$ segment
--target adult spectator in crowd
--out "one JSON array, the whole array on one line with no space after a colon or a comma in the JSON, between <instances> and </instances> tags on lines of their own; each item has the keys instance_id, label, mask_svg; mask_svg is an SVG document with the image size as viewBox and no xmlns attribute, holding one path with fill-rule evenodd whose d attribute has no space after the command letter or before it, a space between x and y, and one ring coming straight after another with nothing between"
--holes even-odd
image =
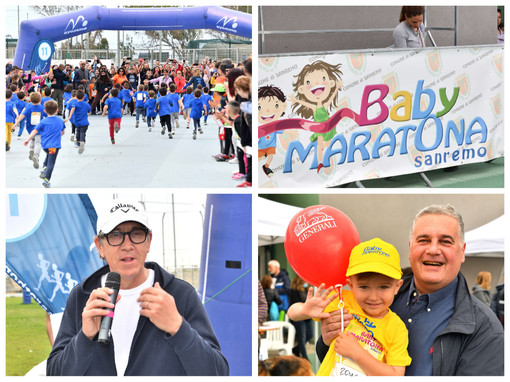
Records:
<instances>
[{"instance_id":1,"label":"adult spectator in crowd","mask_svg":"<svg viewBox=\"0 0 510 382\"><path fill-rule=\"evenodd\" d=\"M274 284L277 291L283 303L279 305L279 309L287 312L289 305L290 279L288 273L285 269L280 269L280 263L276 260L270 260L268 263L268 271L274 280Z\"/></svg>"},{"instance_id":2,"label":"adult spectator in crowd","mask_svg":"<svg viewBox=\"0 0 510 382\"><path fill-rule=\"evenodd\" d=\"M59 66L53 69L53 78L51 82L51 86L52 92L51 97L57 102L58 106L58 115L62 115L63 111L63 96L65 85L64 81L66 80L65 66L62 62Z\"/></svg>"},{"instance_id":3,"label":"adult spectator in crowd","mask_svg":"<svg viewBox=\"0 0 510 382\"><path fill-rule=\"evenodd\" d=\"M477 274L476 282L472 289L473 295L485 304L490 307L491 301L490 291L491 279L491 273L486 271L482 271Z\"/></svg>"},{"instance_id":4,"label":"adult spectator in crowd","mask_svg":"<svg viewBox=\"0 0 510 382\"><path fill-rule=\"evenodd\" d=\"M401 10L399 21L400 22L394 30L393 32L394 44L396 48L422 48L426 46L425 41L425 37L423 25L424 6L403 6Z\"/></svg>"}]
</instances>

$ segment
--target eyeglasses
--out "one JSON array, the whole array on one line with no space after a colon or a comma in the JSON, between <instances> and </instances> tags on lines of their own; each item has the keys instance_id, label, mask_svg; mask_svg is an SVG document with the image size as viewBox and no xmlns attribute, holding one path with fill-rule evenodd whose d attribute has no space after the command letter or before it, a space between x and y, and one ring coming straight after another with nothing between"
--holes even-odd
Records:
<instances>
[{"instance_id":1,"label":"eyeglasses","mask_svg":"<svg viewBox=\"0 0 510 382\"><path fill-rule=\"evenodd\" d=\"M114 246L119 246L123 244L126 235L128 235L130 240L134 244L139 244L143 243L146 239L149 233L149 229L136 228L129 232L113 231L107 234L101 234L100 237L105 237L109 245Z\"/></svg>"}]
</instances>

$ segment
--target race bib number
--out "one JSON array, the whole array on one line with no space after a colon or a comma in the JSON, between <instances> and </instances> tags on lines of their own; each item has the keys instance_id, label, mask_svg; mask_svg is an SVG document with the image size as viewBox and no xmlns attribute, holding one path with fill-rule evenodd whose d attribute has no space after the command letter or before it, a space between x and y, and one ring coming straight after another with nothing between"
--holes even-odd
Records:
<instances>
[{"instance_id":1,"label":"race bib number","mask_svg":"<svg viewBox=\"0 0 510 382\"><path fill-rule=\"evenodd\" d=\"M363 373L340 362L336 362L334 367L330 375L331 376L337 376L356 377L363 377L367 376Z\"/></svg>"},{"instance_id":2,"label":"race bib number","mask_svg":"<svg viewBox=\"0 0 510 382\"><path fill-rule=\"evenodd\" d=\"M137 101L142 101L143 99L143 94L139 93L138 95L137 93Z\"/></svg>"},{"instance_id":3,"label":"race bib number","mask_svg":"<svg viewBox=\"0 0 510 382\"><path fill-rule=\"evenodd\" d=\"M38 125L40 123L41 119L41 113L39 112L32 112L30 116L30 124L34 125Z\"/></svg>"}]
</instances>

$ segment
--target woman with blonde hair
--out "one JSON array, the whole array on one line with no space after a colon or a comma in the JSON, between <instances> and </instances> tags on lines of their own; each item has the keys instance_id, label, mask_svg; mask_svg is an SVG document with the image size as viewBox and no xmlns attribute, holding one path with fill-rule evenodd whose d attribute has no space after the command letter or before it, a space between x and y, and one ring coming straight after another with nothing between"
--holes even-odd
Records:
<instances>
[{"instance_id":1,"label":"woman with blonde hair","mask_svg":"<svg viewBox=\"0 0 510 382\"><path fill-rule=\"evenodd\" d=\"M482 271L477 274L476 283L472 288L473 292L473 295L485 304L490 307L491 301L490 291L491 277L491 273L486 271Z\"/></svg>"}]
</instances>

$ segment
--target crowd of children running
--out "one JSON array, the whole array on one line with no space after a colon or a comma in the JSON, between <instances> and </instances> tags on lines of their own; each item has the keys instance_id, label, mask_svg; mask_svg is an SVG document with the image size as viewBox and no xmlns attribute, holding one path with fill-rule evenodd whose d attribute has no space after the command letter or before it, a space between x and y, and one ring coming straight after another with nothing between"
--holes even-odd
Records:
<instances>
[{"instance_id":1,"label":"crowd of children running","mask_svg":"<svg viewBox=\"0 0 510 382\"><path fill-rule=\"evenodd\" d=\"M251 133L251 58L236 65L230 60L212 61L207 57L200 63L189 65L184 61L169 59L163 64L156 60L152 66L141 57L137 62L126 57L117 69L113 63L109 67L94 56L94 60L81 61L78 68L65 63L54 65L43 75L38 75L33 71L26 73L9 63L6 68L6 151L10 150L13 133L20 140L25 129L29 135L24 144L30 145L29 158L35 168L39 169L39 155L42 149L47 153L40 176L43 180L43 186L49 187L52 173L67 123L71 122L70 139L81 154L85 151L86 134L89 124L88 115L98 115L107 116L111 144L115 144L115 135L119 132L123 115L135 116L137 129L143 122L149 131L156 128L158 115L162 135L167 134L169 139L173 139L181 114L187 129L192 129L192 138L197 140L197 135L203 133L201 121L205 127L211 118L217 126L220 152L212 157L219 162L230 162L240 166L231 178L241 181L237 187L251 187Z\"/></svg>"}]
</instances>

